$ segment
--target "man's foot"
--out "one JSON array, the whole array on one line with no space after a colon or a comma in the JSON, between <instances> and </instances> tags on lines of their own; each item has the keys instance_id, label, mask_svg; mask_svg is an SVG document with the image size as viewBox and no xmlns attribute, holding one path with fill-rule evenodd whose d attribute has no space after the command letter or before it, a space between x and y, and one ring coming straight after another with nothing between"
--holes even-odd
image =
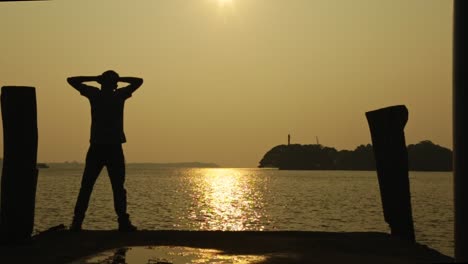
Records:
<instances>
[{"instance_id":1,"label":"man's foot","mask_svg":"<svg viewBox=\"0 0 468 264\"><path fill-rule=\"evenodd\" d=\"M133 232L137 231L137 227L133 225L132 224L129 218L129 216L130 215L126 214L124 215L118 219L119 226L118 230L121 232Z\"/></svg>"},{"instance_id":2,"label":"man's foot","mask_svg":"<svg viewBox=\"0 0 468 264\"><path fill-rule=\"evenodd\" d=\"M69 231L75 232L79 232L82 231L82 225L81 223L73 222L72 223L70 227L69 226Z\"/></svg>"},{"instance_id":3,"label":"man's foot","mask_svg":"<svg viewBox=\"0 0 468 264\"><path fill-rule=\"evenodd\" d=\"M137 227L135 226L130 223L125 223L127 224L119 224L119 226L118 230L121 232L133 232L137 231Z\"/></svg>"}]
</instances>

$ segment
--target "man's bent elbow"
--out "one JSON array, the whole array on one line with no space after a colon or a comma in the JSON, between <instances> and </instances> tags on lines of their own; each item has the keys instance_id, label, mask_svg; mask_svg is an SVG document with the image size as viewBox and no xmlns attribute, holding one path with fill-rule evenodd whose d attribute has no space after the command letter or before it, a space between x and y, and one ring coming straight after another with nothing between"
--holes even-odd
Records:
<instances>
[{"instance_id":1,"label":"man's bent elbow","mask_svg":"<svg viewBox=\"0 0 468 264\"><path fill-rule=\"evenodd\" d=\"M135 79L134 83L133 83L136 88L139 88L143 83L144 82L142 78L135 78Z\"/></svg>"},{"instance_id":2,"label":"man's bent elbow","mask_svg":"<svg viewBox=\"0 0 468 264\"><path fill-rule=\"evenodd\" d=\"M71 86L76 87L79 83L76 78L77 77L69 77L68 76L67 81Z\"/></svg>"}]
</instances>

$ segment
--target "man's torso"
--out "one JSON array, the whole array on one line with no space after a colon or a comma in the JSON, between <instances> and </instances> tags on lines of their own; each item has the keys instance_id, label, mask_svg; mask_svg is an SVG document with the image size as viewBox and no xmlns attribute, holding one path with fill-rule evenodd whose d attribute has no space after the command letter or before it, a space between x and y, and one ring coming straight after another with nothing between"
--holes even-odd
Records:
<instances>
[{"instance_id":1,"label":"man's torso","mask_svg":"<svg viewBox=\"0 0 468 264\"><path fill-rule=\"evenodd\" d=\"M123 89L118 89L111 93L105 93L97 88L90 88L81 94L89 99L91 106L92 123L91 126L91 135L90 142L94 144L119 144L127 142L124 132L123 121L124 108L125 100L132 96Z\"/></svg>"}]
</instances>

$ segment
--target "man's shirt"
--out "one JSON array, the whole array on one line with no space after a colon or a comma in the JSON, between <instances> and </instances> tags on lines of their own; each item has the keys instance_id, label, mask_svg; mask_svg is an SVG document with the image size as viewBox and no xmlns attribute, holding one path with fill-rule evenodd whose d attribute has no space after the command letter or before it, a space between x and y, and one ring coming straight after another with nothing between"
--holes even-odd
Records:
<instances>
[{"instance_id":1,"label":"man's shirt","mask_svg":"<svg viewBox=\"0 0 468 264\"><path fill-rule=\"evenodd\" d=\"M120 144L126 142L123 125L123 117L125 100L132 96L132 91L127 88L118 89L110 93L106 93L95 87L84 85L80 88L80 94L88 98L90 102L92 119L91 130L90 143L95 144Z\"/></svg>"}]
</instances>

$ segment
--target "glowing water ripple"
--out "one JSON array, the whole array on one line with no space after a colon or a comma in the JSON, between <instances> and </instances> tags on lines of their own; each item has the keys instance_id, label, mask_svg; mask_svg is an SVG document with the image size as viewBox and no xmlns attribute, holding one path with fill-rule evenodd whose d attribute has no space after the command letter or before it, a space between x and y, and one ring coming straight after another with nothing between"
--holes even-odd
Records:
<instances>
[{"instance_id":1,"label":"glowing water ripple","mask_svg":"<svg viewBox=\"0 0 468 264\"><path fill-rule=\"evenodd\" d=\"M242 174L236 169L200 169L195 176L194 174L191 178L193 188L192 203L196 205L190 212L190 219L194 220L199 225L199 229L208 230L229 230L233 231L248 230L253 228L256 230L263 230L264 226L257 226L264 214L263 206L264 202L262 194L253 181L248 175Z\"/></svg>"}]
</instances>

